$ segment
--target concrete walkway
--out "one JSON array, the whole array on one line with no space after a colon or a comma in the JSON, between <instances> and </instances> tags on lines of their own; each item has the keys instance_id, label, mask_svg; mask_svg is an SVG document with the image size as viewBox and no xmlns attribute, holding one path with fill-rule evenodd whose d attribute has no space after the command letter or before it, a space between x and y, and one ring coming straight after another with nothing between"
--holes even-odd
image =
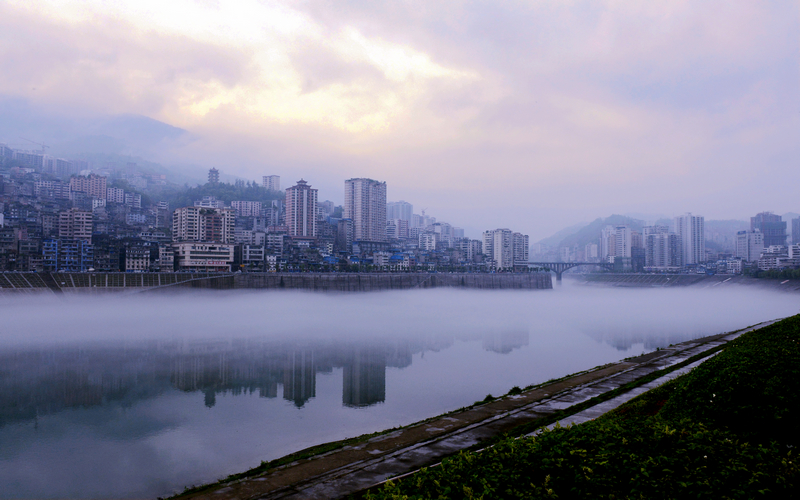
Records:
<instances>
[{"instance_id":1,"label":"concrete walkway","mask_svg":"<svg viewBox=\"0 0 800 500\"><path fill-rule=\"evenodd\" d=\"M274 469L259 476L235 481L200 492L180 496L184 498L225 500L231 499L321 499L340 498L366 489L393 477L406 474L522 425L553 414L639 379L654 372L680 363L728 342L746 332L769 325L772 321L735 333L719 335L682 343L643 356L604 367L481 406L437 418L364 441L360 443ZM559 421L560 426L591 420L658 385L689 371L704 358L656 380Z\"/></svg>"}]
</instances>

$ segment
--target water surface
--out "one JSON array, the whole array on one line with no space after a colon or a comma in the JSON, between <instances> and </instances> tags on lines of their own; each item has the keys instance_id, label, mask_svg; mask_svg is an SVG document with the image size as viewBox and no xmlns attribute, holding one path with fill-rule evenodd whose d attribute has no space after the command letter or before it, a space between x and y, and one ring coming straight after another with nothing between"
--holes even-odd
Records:
<instances>
[{"instance_id":1,"label":"water surface","mask_svg":"<svg viewBox=\"0 0 800 500\"><path fill-rule=\"evenodd\" d=\"M0 498L160 497L235 473L308 446L404 425L507 392L511 387L534 384L686 340L732 330L798 312L798 296L751 288L627 289L566 286L549 291L471 291L446 289L349 294L327 294L279 291L203 292L174 295L42 296L0 297Z\"/></svg>"}]
</instances>

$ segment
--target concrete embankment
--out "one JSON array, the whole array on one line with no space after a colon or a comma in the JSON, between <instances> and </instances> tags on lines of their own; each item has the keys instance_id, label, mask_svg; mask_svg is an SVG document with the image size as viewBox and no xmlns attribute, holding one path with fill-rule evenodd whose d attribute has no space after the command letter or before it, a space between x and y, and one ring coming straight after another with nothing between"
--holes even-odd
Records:
<instances>
[{"instance_id":1,"label":"concrete embankment","mask_svg":"<svg viewBox=\"0 0 800 500\"><path fill-rule=\"evenodd\" d=\"M178 273L0 273L0 292L15 293L34 293L38 292L73 293L130 292L153 290L173 290L183 288L208 289L278 289L346 292L361 292L446 287L472 289L552 289L552 281L550 273L310 273L236 273L214 274Z\"/></svg>"},{"instance_id":2,"label":"concrete embankment","mask_svg":"<svg viewBox=\"0 0 800 500\"><path fill-rule=\"evenodd\" d=\"M248 273L235 275L235 288L270 288L297 289L323 291L363 291L400 290L420 288L437 288L446 287L476 289L552 289L552 281L549 273L408 273L264 273L254 274Z\"/></svg>"},{"instance_id":3,"label":"concrete embankment","mask_svg":"<svg viewBox=\"0 0 800 500\"><path fill-rule=\"evenodd\" d=\"M721 288L737 286L744 286L795 292L800 291L800 280L794 279L789 280L777 279L755 278L738 275L697 275L687 274L681 275L675 274L598 273L592 274L573 275L580 284L591 285L621 287L649 287L653 288L674 287L699 287L706 288L710 287Z\"/></svg>"}]
</instances>

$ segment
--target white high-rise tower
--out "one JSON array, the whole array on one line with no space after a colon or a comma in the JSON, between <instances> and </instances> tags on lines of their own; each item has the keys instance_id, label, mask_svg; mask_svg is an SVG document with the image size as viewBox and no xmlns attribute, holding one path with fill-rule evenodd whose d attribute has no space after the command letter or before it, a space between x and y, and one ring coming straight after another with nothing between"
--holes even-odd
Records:
<instances>
[{"instance_id":1,"label":"white high-rise tower","mask_svg":"<svg viewBox=\"0 0 800 500\"><path fill-rule=\"evenodd\" d=\"M675 218L675 233L680 237L681 255L681 261L682 265L694 265L706 261L705 251L704 216L694 216L690 213L686 214Z\"/></svg>"},{"instance_id":2,"label":"white high-rise tower","mask_svg":"<svg viewBox=\"0 0 800 500\"><path fill-rule=\"evenodd\" d=\"M345 197L343 218L353 220L354 240L382 242L386 240L386 183L366 178L354 178L345 181Z\"/></svg>"}]
</instances>

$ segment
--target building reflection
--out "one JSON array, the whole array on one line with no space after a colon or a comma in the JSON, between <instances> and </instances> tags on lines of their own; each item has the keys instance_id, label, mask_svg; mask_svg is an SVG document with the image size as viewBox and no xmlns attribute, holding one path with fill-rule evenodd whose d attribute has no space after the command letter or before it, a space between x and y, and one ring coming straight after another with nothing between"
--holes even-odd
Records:
<instances>
[{"instance_id":1,"label":"building reflection","mask_svg":"<svg viewBox=\"0 0 800 500\"><path fill-rule=\"evenodd\" d=\"M295 350L288 352L283 371L283 398L294 403L298 408L303 406L308 400L316 396L316 368L314 358L314 351L310 350Z\"/></svg>"},{"instance_id":2,"label":"building reflection","mask_svg":"<svg viewBox=\"0 0 800 500\"><path fill-rule=\"evenodd\" d=\"M345 406L354 407L363 407L385 402L385 396L387 356L384 347L367 347L353 350L350 354L343 368L343 390L342 401Z\"/></svg>"},{"instance_id":3,"label":"building reflection","mask_svg":"<svg viewBox=\"0 0 800 500\"><path fill-rule=\"evenodd\" d=\"M457 337L452 334L427 333L399 340L370 341L366 344L342 341L299 345L286 342L255 340L191 341L158 341L93 343L70 347L34 348L19 350L0 350L0 426L15 422L30 421L37 417L73 408L115 405L124 408L173 390L202 395L202 403L208 408L215 408L221 395L254 395L264 398L282 398L300 408L316 397L317 375L342 370L342 404L347 407L361 408L386 402L386 368L401 369L411 366L414 356L446 349L458 340L475 341L475 337ZM501 353L528 343L526 336L501 333L485 340L483 346Z\"/></svg>"},{"instance_id":4,"label":"building reflection","mask_svg":"<svg viewBox=\"0 0 800 500\"><path fill-rule=\"evenodd\" d=\"M509 353L514 350L529 345L530 334L528 328L514 330L494 332L484 336L482 344L484 350L505 354Z\"/></svg>"}]
</instances>

